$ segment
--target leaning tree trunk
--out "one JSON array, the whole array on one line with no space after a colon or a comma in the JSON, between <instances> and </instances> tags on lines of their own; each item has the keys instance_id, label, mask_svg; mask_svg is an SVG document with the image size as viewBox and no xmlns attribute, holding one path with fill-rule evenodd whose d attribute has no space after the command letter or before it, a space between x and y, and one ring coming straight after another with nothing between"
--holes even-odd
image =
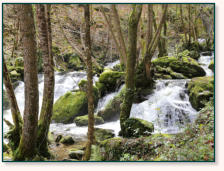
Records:
<instances>
[{"instance_id":1,"label":"leaning tree trunk","mask_svg":"<svg viewBox=\"0 0 224 171\"><path fill-rule=\"evenodd\" d=\"M40 48L42 52L42 55L44 63L44 88L42 106L40 114L40 116L38 124L37 147L39 154L45 157L50 157L50 154L48 148L48 133L51 120L53 107L54 97L54 65L52 53L51 23L50 20L50 5L38 4L37 7L37 13L39 32L40 44Z\"/></svg>"},{"instance_id":2,"label":"leaning tree trunk","mask_svg":"<svg viewBox=\"0 0 224 171\"><path fill-rule=\"evenodd\" d=\"M5 61L5 59L3 59L3 80L10 103L11 108L11 112L14 125L11 125L11 128L7 135L7 136L9 140L9 144L12 150L14 150L18 147L20 139L21 130L22 126L22 117L20 113L16 99L11 81L9 75Z\"/></svg>"},{"instance_id":3,"label":"leaning tree trunk","mask_svg":"<svg viewBox=\"0 0 224 171\"><path fill-rule=\"evenodd\" d=\"M159 24L158 29L157 27L155 23L155 19L154 21L154 25L156 26L153 27L157 29L155 33L151 42L150 43L149 47L147 47L147 50L144 58L145 66L146 78L147 80L151 80L151 60L154 53L158 44L159 36L161 34L161 30L163 25L165 21L166 11L167 13L167 8L168 4L164 5L163 11L163 15Z\"/></svg>"},{"instance_id":4,"label":"leaning tree trunk","mask_svg":"<svg viewBox=\"0 0 224 171\"><path fill-rule=\"evenodd\" d=\"M38 108L39 96L38 91L37 62L36 47L35 32L34 19L32 9L32 5L28 4L20 4L20 14L21 34L23 35L22 42L23 51L24 59L24 72L25 94L25 103L23 121L22 135L21 137L19 146L15 154L14 159L17 160L32 160L36 153L36 142L37 132L38 112Z\"/></svg>"},{"instance_id":5,"label":"leaning tree trunk","mask_svg":"<svg viewBox=\"0 0 224 171\"><path fill-rule=\"evenodd\" d=\"M85 152L83 159L83 160L87 161L90 159L91 153L91 145L93 144L94 136L94 102L93 91L92 68L91 51L91 47L90 28L90 17L89 6L87 3L85 6L84 4L84 8L85 26L85 51L87 59L87 79L88 81L87 85L88 105L88 139Z\"/></svg>"},{"instance_id":6,"label":"leaning tree trunk","mask_svg":"<svg viewBox=\"0 0 224 171\"><path fill-rule=\"evenodd\" d=\"M120 118L121 132L123 132L125 128L124 122L129 118L132 105L133 101L135 84L134 80L135 74L136 54L137 46L137 33L138 25L142 10L142 5L133 5L133 9L131 14L129 18L128 27L128 50L127 57L126 74L126 78L125 83L126 87L124 100L121 106Z\"/></svg>"},{"instance_id":7,"label":"leaning tree trunk","mask_svg":"<svg viewBox=\"0 0 224 171\"><path fill-rule=\"evenodd\" d=\"M114 20L114 26L117 33L117 35L120 45L122 54L119 55L122 55L122 60L124 61L120 61L126 65L126 61L127 55L126 48L123 35L122 32L120 23L120 19L116 8L115 4L113 4L112 3L111 8L113 14Z\"/></svg>"}]
</instances>

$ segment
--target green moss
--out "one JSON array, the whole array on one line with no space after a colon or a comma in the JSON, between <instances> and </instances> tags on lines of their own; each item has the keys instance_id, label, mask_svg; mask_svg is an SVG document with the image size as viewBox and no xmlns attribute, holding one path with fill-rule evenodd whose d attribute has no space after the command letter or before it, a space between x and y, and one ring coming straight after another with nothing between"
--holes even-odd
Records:
<instances>
[{"instance_id":1,"label":"green moss","mask_svg":"<svg viewBox=\"0 0 224 171\"><path fill-rule=\"evenodd\" d=\"M151 134L154 130L154 126L153 123L140 119L136 118L131 118L127 119L124 123L124 130L122 130L121 135L124 137L135 137L151 135Z\"/></svg>"},{"instance_id":2,"label":"green moss","mask_svg":"<svg viewBox=\"0 0 224 171\"><path fill-rule=\"evenodd\" d=\"M74 93L70 92L66 93L65 95L60 97L56 102L53 107L53 113L52 120L56 122L63 123L71 123L77 115L78 116L84 115L88 113L88 106L87 97L86 93L82 91L79 91Z\"/></svg>"},{"instance_id":3,"label":"green moss","mask_svg":"<svg viewBox=\"0 0 224 171\"><path fill-rule=\"evenodd\" d=\"M75 122L77 126L88 126L88 115L83 115L85 116L80 116L75 118L74 121ZM98 116L94 115L95 123L93 124L97 125L105 123L104 122L103 118Z\"/></svg>"},{"instance_id":4,"label":"green moss","mask_svg":"<svg viewBox=\"0 0 224 171\"><path fill-rule=\"evenodd\" d=\"M94 135L97 142L106 140L107 139L112 138L116 135L113 133L113 130L107 129L98 128L94 128Z\"/></svg>"},{"instance_id":5,"label":"green moss","mask_svg":"<svg viewBox=\"0 0 224 171\"><path fill-rule=\"evenodd\" d=\"M24 61L22 57L17 57L15 60L15 67L23 67L24 65Z\"/></svg>"},{"instance_id":6,"label":"green moss","mask_svg":"<svg viewBox=\"0 0 224 171\"><path fill-rule=\"evenodd\" d=\"M214 88L214 78L212 77L195 77L197 78L193 78L188 84L189 95L189 99L193 107L198 110L204 107L206 103L206 101L207 103L212 96L213 98Z\"/></svg>"},{"instance_id":7,"label":"green moss","mask_svg":"<svg viewBox=\"0 0 224 171\"><path fill-rule=\"evenodd\" d=\"M153 70L155 78L169 79L173 78L174 79L180 79L196 77L201 76L205 76L205 72L202 67L201 68L197 61L190 57L185 55L191 54L190 53L190 52L186 50L185 52L179 53L177 58L175 57L164 57L158 58L152 61L153 66Z\"/></svg>"},{"instance_id":8,"label":"green moss","mask_svg":"<svg viewBox=\"0 0 224 171\"><path fill-rule=\"evenodd\" d=\"M114 97L105 107L102 111L99 111L97 115L103 118L105 122L106 121L117 120L119 118L120 112L120 106L123 101L124 97L125 87L123 87L121 91L120 90L119 94Z\"/></svg>"},{"instance_id":9,"label":"green moss","mask_svg":"<svg viewBox=\"0 0 224 171\"><path fill-rule=\"evenodd\" d=\"M214 60L212 60L209 65L209 69L211 69L214 73Z\"/></svg>"},{"instance_id":10,"label":"green moss","mask_svg":"<svg viewBox=\"0 0 224 171\"><path fill-rule=\"evenodd\" d=\"M100 75L99 80L100 83L104 84L104 89L105 87L106 92L111 92L116 90L124 81L124 72L120 72L108 70L105 71Z\"/></svg>"},{"instance_id":11,"label":"green moss","mask_svg":"<svg viewBox=\"0 0 224 171\"><path fill-rule=\"evenodd\" d=\"M71 136L65 136L67 137L63 137L60 141L61 143L67 145L71 145L75 143L75 142Z\"/></svg>"}]
</instances>

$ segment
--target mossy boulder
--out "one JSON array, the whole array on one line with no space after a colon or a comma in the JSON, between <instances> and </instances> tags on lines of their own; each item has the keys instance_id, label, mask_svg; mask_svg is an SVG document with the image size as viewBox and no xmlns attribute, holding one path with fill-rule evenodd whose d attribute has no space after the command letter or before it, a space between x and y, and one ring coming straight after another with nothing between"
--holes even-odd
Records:
<instances>
[{"instance_id":1,"label":"mossy boulder","mask_svg":"<svg viewBox=\"0 0 224 171\"><path fill-rule=\"evenodd\" d=\"M9 99L5 90L3 88L3 110L6 110L10 108L10 103Z\"/></svg>"},{"instance_id":2,"label":"mossy boulder","mask_svg":"<svg viewBox=\"0 0 224 171\"><path fill-rule=\"evenodd\" d=\"M128 119L124 122L125 130L124 130L119 134L123 136L124 137L134 137L147 136L152 135L150 134L154 131L154 127L153 123L140 119L136 118L130 118Z\"/></svg>"},{"instance_id":3,"label":"mossy boulder","mask_svg":"<svg viewBox=\"0 0 224 171\"><path fill-rule=\"evenodd\" d=\"M214 73L214 60L212 60L209 65L209 69L211 69Z\"/></svg>"},{"instance_id":4,"label":"mossy boulder","mask_svg":"<svg viewBox=\"0 0 224 171\"><path fill-rule=\"evenodd\" d=\"M213 97L214 91L214 77L198 77L194 78L188 83L189 99L193 107L197 110L199 110L204 107L207 102Z\"/></svg>"},{"instance_id":5,"label":"mossy boulder","mask_svg":"<svg viewBox=\"0 0 224 171\"><path fill-rule=\"evenodd\" d=\"M120 161L120 156L121 156L123 152L123 148L122 145L123 139L118 137L113 137L115 138L111 138L103 141L99 144L99 155L101 155L101 160L104 161Z\"/></svg>"},{"instance_id":6,"label":"mossy boulder","mask_svg":"<svg viewBox=\"0 0 224 171\"><path fill-rule=\"evenodd\" d=\"M115 91L118 87L119 88L122 83L124 83L124 72L113 71L111 70L107 70L105 71L101 74L99 78L99 83L101 84L96 84L97 88L98 88L102 95L106 95L104 94Z\"/></svg>"},{"instance_id":7,"label":"mossy boulder","mask_svg":"<svg viewBox=\"0 0 224 171\"><path fill-rule=\"evenodd\" d=\"M204 76L206 74L202 67L200 67L200 66L196 60L187 56L181 57L182 56L176 57L171 57L167 56L165 57L161 57L156 59L152 61L153 69L154 77L155 75L158 79L161 76L167 75L167 77L169 80L171 76L171 78L176 79L180 78L181 79L186 78L190 78ZM162 78L165 79L167 79L166 78Z\"/></svg>"},{"instance_id":8,"label":"mossy boulder","mask_svg":"<svg viewBox=\"0 0 224 171\"><path fill-rule=\"evenodd\" d=\"M23 67L24 65L24 59L21 57L17 57L15 60L15 67Z\"/></svg>"},{"instance_id":9,"label":"mossy boulder","mask_svg":"<svg viewBox=\"0 0 224 171\"><path fill-rule=\"evenodd\" d=\"M62 137L62 140L61 138L60 143L67 145L71 145L75 143L75 142L71 136L64 136L66 137Z\"/></svg>"},{"instance_id":10,"label":"mossy boulder","mask_svg":"<svg viewBox=\"0 0 224 171\"><path fill-rule=\"evenodd\" d=\"M123 101L124 98L125 88L124 86L121 91L111 100L110 101L105 107L105 108L97 113L97 115L103 118L105 122L106 121L110 121L117 120L119 118L120 114L120 106Z\"/></svg>"},{"instance_id":11,"label":"mossy boulder","mask_svg":"<svg viewBox=\"0 0 224 171\"><path fill-rule=\"evenodd\" d=\"M77 126L88 126L88 115L83 115L85 116L80 116L75 118L74 121ZM95 123L93 124L98 125L105 123L104 122L103 118L96 115L94 115Z\"/></svg>"},{"instance_id":12,"label":"mossy boulder","mask_svg":"<svg viewBox=\"0 0 224 171\"><path fill-rule=\"evenodd\" d=\"M107 140L105 139L113 138L115 135L113 130L109 129L98 128L94 128L94 132L95 138L97 142Z\"/></svg>"},{"instance_id":13,"label":"mossy boulder","mask_svg":"<svg viewBox=\"0 0 224 171\"><path fill-rule=\"evenodd\" d=\"M80 116L86 115L88 112L88 102L86 88L87 81L85 80L84 80L80 82L79 86L81 87L81 91L71 92L69 92L59 98L54 105L53 110L53 114L52 119L54 122L61 123L72 123L75 117ZM99 98L98 91L98 90L94 85L93 89L94 97L94 104L95 106L98 102Z\"/></svg>"},{"instance_id":14,"label":"mossy boulder","mask_svg":"<svg viewBox=\"0 0 224 171\"><path fill-rule=\"evenodd\" d=\"M83 154L84 156L84 151L82 150L72 150L69 152L69 156L71 159L82 160Z\"/></svg>"},{"instance_id":15,"label":"mossy boulder","mask_svg":"<svg viewBox=\"0 0 224 171\"><path fill-rule=\"evenodd\" d=\"M86 93L82 91L77 91L79 92L69 92L59 98L56 102L53 107L53 113L52 120L58 123L72 123L75 117L87 114L88 112L88 104L87 97Z\"/></svg>"}]
</instances>

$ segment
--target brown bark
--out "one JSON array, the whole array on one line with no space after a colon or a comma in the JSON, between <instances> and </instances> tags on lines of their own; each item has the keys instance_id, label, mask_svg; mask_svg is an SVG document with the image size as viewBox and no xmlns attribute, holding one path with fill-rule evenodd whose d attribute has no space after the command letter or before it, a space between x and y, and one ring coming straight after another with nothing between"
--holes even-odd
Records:
<instances>
[{"instance_id":1,"label":"brown bark","mask_svg":"<svg viewBox=\"0 0 224 171\"><path fill-rule=\"evenodd\" d=\"M116 38L115 33L114 33L112 24L106 14L102 6L101 5L101 10L100 10L103 15L104 18L107 24L112 37L115 44L116 48L119 52L120 56L120 62L123 63L124 63L122 56L122 51L120 47L117 39Z\"/></svg>"},{"instance_id":2,"label":"brown bark","mask_svg":"<svg viewBox=\"0 0 224 171\"><path fill-rule=\"evenodd\" d=\"M132 12L129 18L128 29L128 48L127 59L126 72L126 76L125 83L126 87L124 100L121 106L120 120L121 130L122 132L125 128L124 122L129 118L132 105L133 101L134 93L135 81L134 83L135 73L136 58L137 44L137 33L138 25L142 10L142 5L133 5L132 10Z\"/></svg>"},{"instance_id":3,"label":"brown bark","mask_svg":"<svg viewBox=\"0 0 224 171\"><path fill-rule=\"evenodd\" d=\"M147 49L147 51L145 57L144 56L145 65L146 79L149 80L151 79L150 69L151 67L151 60L154 53L158 44L159 36L161 33L162 27L165 21L165 18L167 10L167 4L165 4L163 10L163 14L161 20L157 29L149 46Z\"/></svg>"},{"instance_id":4,"label":"brown bark","mask_svg":"<svg viewBox=\"0 0 224 171\"><path fill-rule=\"evenodd\" d=\"M180 4L180 10L181 22L182 28L184 32L185 40L186 43L187 41L187 36L185 28L185 26L183 18L183 13L182 4Z\"/></svg>"},{"instance_id":5,"label":"brown bark","mask_svg":"<svg viewBox=\"0 0 224 171\"><path fill-rule=\"evenodd\" d=\"M126 63L127 55L126 47L125 44L124 39L121 28L120 24L120 20L115 4L113 4L112 3L111 8L113 14L114 22L114 26L117 33L117 35L120 45L122 54L120 55L122 55L122 59L124 63Z\"/></svg>"},{"instance_id":6,"label":"brown bark","mask_svg":"<svg viewBox=\"0 0 224 171\"><path fill-rule=\"evenodd\" d=\"M90 15L89 6L87 3L84 7L85 28L85 52L87 59L87 83L88 107L88 139L84 156L83 160L87 161L90 159L91 153L91 145L93 144L94 136L94 106L93 87L92 68L91 51L91 47L90 28Z\"/></svg>"},{"instance_id":7,"label":"brown bark","mask_svg":"<svg viewBox=\"0 0 224 171\"><path fill-rule=\"evenodd\" d=\"M42 51L42 55L44 63L44 88L42 104L38 126L37 145L38 151L40 154L46 157L50 157L50 153L48 151L48 145L47 143L49 127L50 125L53 107L54 97L54 65L52 53L52 44L51 31L50 10L50 5L38 4L37 7L37 13L39 32L40 44L40 48Z\"/></svg>"},{"instance_id":8,"label":"brown bark","mask_svg":"<svg viewBox=\"0 0 224 171\"><path fill-rule=\"evenodd\" d=\"M39 96L38 91L37 62L36 47L35 32L34 19L32 9L32 5L28 4L19 4L20 12L20 24L21 32L23 36L22 41L23 52L24 58L24 72L25 94L25 103L23 121L22 135L21 137L19 146L15 154L14 159L17 160L32 160L36 153L35 147L36 148L37 129L38 115L38 110Z\"/></svg>"},{"instance_id":9,"label":"brown bark","mask_svg":"<svg viewBox=\"0 0 224 171\"><path fill-rule=\"evenodd\" d=\"M18 129L22 126L20 125L22 122L22 117L19 110L16 98L14 92L13 88L9 75L5 61L5 59L3 59L3 80L6 90L6 92L8 96L10 102L11 110L12 117L15 128L16 129Z\"/></svg>"}]
</instances>

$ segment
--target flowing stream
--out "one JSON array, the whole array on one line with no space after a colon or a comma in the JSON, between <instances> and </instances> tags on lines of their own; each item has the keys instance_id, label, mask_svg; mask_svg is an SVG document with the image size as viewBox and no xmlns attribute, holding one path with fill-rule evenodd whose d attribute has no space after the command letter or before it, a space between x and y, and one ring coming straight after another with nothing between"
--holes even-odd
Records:
<instances>
[{"instance_id":1,"label":"flowing stream","mask_svg":"<svg viewBox=\"0 0 224 171\"><path fill-rule=\"evenodd\" d=\"M153 93L146 97L147 100L141 103L137 104L133 104L131 111L131 117L140 118L154 123L155 129L155 133L159 132L164 133L174 134L180 132L185 128L187 124L192 124L197 116L197 111L193 109L189 101L188 95L186 91L186 83L190 80L186 79L182 80L175 79L177 80L157 80ZM54 101L56 101L59 97L63 95L68 91L70 91L78 89L78 82L83 79L86 79L86 72L81 72L73 71L75 72L63 73L55 73L55 92ZM54 131L54 134L71 135L76 139L81 139L86 138L87 131L87 127L78 127L75 123L69 124L55 123L50 124L50 131ZM20 111L22 114L24 109L24 83L19 81L19 85L15 89L15 93ZM213 52L211 56L201 56L198 61L203 68L206 72L206 76L212 76L213 72L208 68L210 62L214 57ZM108 94L104 97L99 100L98 105L94 112L96 112L103 109L108 103L121 89L121 87L118 91ZM113 129L116 136L120 130L120 121L119 120L111 122L108 122L104 124L96 126L97 127L107 129ZM39 106L41 110L43 91L44 81L43 74L38 74L39 84ZM11 113L10 109L3 111L3 117L8 120L12 122ZM118 61L106 64L106 68L111 68L120 62ZM4 134L8 131L8 127L4 122L3 126ZM94 77L94 84L98 79L98 77Z\"/></svg>"}]
</instances>

